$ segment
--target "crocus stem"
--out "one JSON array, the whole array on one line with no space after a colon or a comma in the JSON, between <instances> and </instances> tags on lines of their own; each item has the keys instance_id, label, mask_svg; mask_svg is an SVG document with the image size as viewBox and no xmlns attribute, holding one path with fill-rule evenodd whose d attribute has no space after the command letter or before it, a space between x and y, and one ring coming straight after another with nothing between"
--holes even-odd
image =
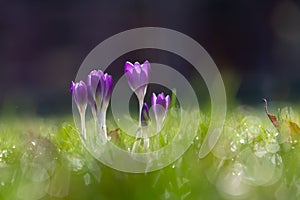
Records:
<instances>
[{"instance_id":1,"label":"crocus stem","mask_svg":"<svg viewBox=\"0 0 300 200\"><path fill-rule=\"evenodd\" d=\"M139 139L135 141L133 145L132 150L131 152L134 153L136 152L137 146L139 146L141 141L140 139Z\"/></svg>"},{"instance_id":2,"label":"crocus stem","mask_svg":"<svg viewBox=\"0 0 300 200\"><path fill-rule=\"evenodd\" d=\"M100 134L104 134L106 140L108 139L107 136L106 121L106 109L101 109L100 112L100 127L102 130L101 129Z\"/></svg>"},{"instance_id":3,"label":"crocus stem","mask_svg":"<svg viewBox=\"0 0 300 200\"><path fill-rule=\"evenodd\" d=\"M139 99L139 128L143 127L142 126L142 112L143 102L143 98Z\"/></svg>"},{"instance_id":4,"label":"crocus stem","mask_svg":"<svg viewBox=\"0 0 300 200\"><path fill-rule=\"evenodd\" d=\"M157 132L161 131L161 122L157 121L156 124L157 122Z\"/></svg>"},{"instance_id":5,"label":"crocus stem","mask_svg":"<svg viewBox=\"0 0 300 200\"><path fill-rule=\"evenodd\" d=\"M147 138L144 138L144 148L145 152L149 152L148 151L150 145L148 136Z\"/></svg>"},{"instance_id":6,"label":"crocus stem","mask_svg":"<svg viewBox=\"0 0 300 200\"><path fill-rule=\"evenodd\" d=\"M85 117L85 112L80 112L81 124L81 131L82 129L81 133L84 140L86 140L86 132Z\"/></svg>"},{"instance_id":7,"label":"crocus stem","mask_svg":"<svg viewBox=\"0 0 300 200\"><path fill-rule=\"evenodd\" d=\"M97 112L95 107L92 107L91 110L92 110L92 114L94 119L95 125L95 132L97 132L98 128L97 124L98 122L97 116Z\"/></svg>"}]
</instances>

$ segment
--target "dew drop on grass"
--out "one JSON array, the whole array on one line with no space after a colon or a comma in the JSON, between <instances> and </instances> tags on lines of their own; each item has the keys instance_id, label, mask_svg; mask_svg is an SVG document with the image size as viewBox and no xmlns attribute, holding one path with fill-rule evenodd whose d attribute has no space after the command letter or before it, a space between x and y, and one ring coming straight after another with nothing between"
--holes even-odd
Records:
<instances>
[{"instance_id":1,"label":"dew drop on grass","mask_svg":"<svg viewBox=\"0 0 300 200\"><path fill-rule=\"evenodd\" d=\"M233 152L235 152L237 149L236 143L235 145L234 142L231 142L231 146L230 144L231 147L230 150Z\"/></svg>"},{"instance_id":2,"label":"dew drop on grass","mask_svg":"<svg viewBox=\"0 0 300 200\"><path fill-rule=\"evenodd\" d=\"M79 158L72 157L68 157L68 159L73 168L74 171L79 171L83 168L83 164L81 159Z\"/></svg>"},{"instance_id":3,"label":"dew drop on grass","mask_svg":"<svg viewBox=\"0 0 300 200\"><path fill-rule=\"evenodd\" d=\"M264 156L267 152L265 148L262 143L258 143L260 144L255 144L254 148L255 154L256 156L260 158Z\"/></svg>"},{"instance_id":4,"label":"dew drop on grass","mask_svg":"<svg viewBox=\"0 0 300 200\"><path fill-rule=\"evenodd\" d=\"M84 175L84 179L85 185L89 185L91 182L91 178L89 174L90 173L87 173Z\"/></svg>"},{"instance_id":5,"label":"dew drop on grass","mask_svg":"<svg viewBox=\"0 0 300 200\"><path fill-rule=\"evenodd\" d=\"M232 197L237 197L242 196L248 193L250 188L246 183L245 185L244 180L243 182L244 177L243 173L244 167L243 165L239 163L235 163L235 164L228 166L219 176L216 184L219 191L224 194L224 192L228 198L228 195Z\"/></svg>"},{"instance_id":6,"label":"dew drop on grass","mask_svg":"<svg viewBox=\"0 0 300 200\"><path fill-rule=\"evenodd\" d=\"M280 147L277 143L272 143L274 144L270 143L272 144L267 144L266 146L266 150L271 153L275 153L279 151Z\"/></svg>"},{"instance_id":7,"label":"dew drop on grass","mask_svg":"<svg viewBox=\"0 0 300 200\"><path fill-rule=\"evenodd\" d=\"M173 164L172 166L173 170L175 168L175 164Z\"/></svg>"}]
</instances>

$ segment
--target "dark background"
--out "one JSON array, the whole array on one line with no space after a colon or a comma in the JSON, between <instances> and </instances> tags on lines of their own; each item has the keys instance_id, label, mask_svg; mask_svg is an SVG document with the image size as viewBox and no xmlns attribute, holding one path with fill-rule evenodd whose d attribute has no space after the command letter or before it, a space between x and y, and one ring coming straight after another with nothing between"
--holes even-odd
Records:
<instances>
[{"instance_id":1,"label":"dark background","mask_svg":"<svg viewBox=\"0 0 300 200\"><path fill-rule=\"evenodd\" d=\"M295 1L223 0L161 1L138 0L134 1L68 1L64 0L24 1L0 1L0 112L30 112L44 115L71 112L71 96L69 92L69 82L75 79L78 68L85 57L94 47L107 38L122 31L129 29L146 26L153 26L169 28L179 31L197 40L209 53L223 74L230 74L231 80L225 85L228 89L232 87L237 89L235 93L231 94L239 103L257 105L265 97L275 101L282 101L299 102L300 92L300 26L300 3ZM161 61L154 56L159 54L152 51L149 61ZM169 65L168 60L174 63L173 55L166 55L164 61Z\"/></svg>"}]
</instances>

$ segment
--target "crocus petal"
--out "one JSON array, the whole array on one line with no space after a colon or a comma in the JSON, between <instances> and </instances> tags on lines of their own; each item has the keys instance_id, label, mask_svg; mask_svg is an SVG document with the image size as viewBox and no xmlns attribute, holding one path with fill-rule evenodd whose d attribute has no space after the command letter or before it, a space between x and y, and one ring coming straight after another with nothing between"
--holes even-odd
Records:
<instances>
[{"instance_id":1,"label":"crocus petal","mask_svg":"<svg viewBox=\"0 0 300 200\"><path fill-rule=\"evenodd\" d=\"M107 100L109 100L112 94L113 88L113 80L111 75L108 75L107 78L108 87L108 91L106 97Z\"/></svg>"},{"instance_id":2,"label":"crocus petal","mask_svg":"<svg viewBox=\"0 0 300 200\"><path fill-rule=\"evenodd\" d=\"M125 64L124 68L124 72L126 73L131 71L131 73L134 68L133 64L131 62L127 61Z\"/></svg>"},{"instance_id":3,"label":"crocus petal","mask_svg":"<svg viewBox=\"0 0 300 200\"><path fill-rule=\"evenodd\" d=\"M146 75L148 78L149 79L151 71L150 63L146 60L141 66L141 67L143 71Z\"/></svg>"},{"instance_id":4,"label":"crocus petal","mask_svg":"<svg viewBox=\"0 0 300 200\"><path fill-rule=\"evenodd\" d=\"M134 69L138 75L139 74L140 74L142 70L141 68L141 64L139 62L135 62L134 65Z\"/></svg>"},{"instance_id":5,"label":"crocus petal","mask_svg":"<svg viewBox=\"0 0 300 200\"><path fill-rule=\"evenodd\" d=\"M106 73L106 74L103 75L101 79L103 87L103 101L106 101L108 103L109 100L111 96L112 92L113 81L112 80L112 76L111 76Z\"/></svg>"},{"instance_id":6,"label":"crocus petal","mask_svg":"<svg viewBox=\"0 0 300 200\"><path fill-rule=\"evenodd\" d=\"M75 84L73 80L70 84L70 92L72 92L72 94L75 86Z\"/></svg>"},{"instance_id":7,"label":"crocus petal","mask_svg":"<svg viewBox=\"0 0 300 200\"><path fill-rule=\"evenodd\" d=\"M103 101L104 84L102 79L103 75L102 75L99 82L97 86L95 97L96 103L99 108L101 105L102 99Z\"/></svg>"},{"instance_id":8,"label":"crocus petal","mask_svg":"<svg viewBox=\"0 0 300 200\"><path fill-rule=\"evenodd\" d=\"M166 102L165 97L163 93L160 93L157 97L156 104L158 104L164 107L165 109L166 107Z\"/></svg>"}]
</instances>

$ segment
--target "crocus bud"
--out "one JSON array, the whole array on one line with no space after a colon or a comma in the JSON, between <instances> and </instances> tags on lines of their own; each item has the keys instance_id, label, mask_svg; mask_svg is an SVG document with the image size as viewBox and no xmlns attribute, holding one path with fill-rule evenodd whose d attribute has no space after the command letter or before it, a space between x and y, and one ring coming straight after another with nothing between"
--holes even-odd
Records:
<instances>
[{"instance_id":1,"label":"crocus bud","mask_svg":"<svg viewBox=\"0 0 300 200\"><path fill-rule=\"evenodd\" d=\"M76 104L79 111L81 122L81 133L84 140L86 140L86 134L85 119L85 115L88 99L87 88L84 82L82 81L75 83L72 81L70 89L72 93L73 98Z\"/></svg>"},{"instance_id":2,"label":"crocus bud","mask_svg":"<svg viewBox=\"0 0 300 200\"><path fill-rule=\"evenodd\" d=\"M143 98L146 92L147 84L149 83L150 71L151 71L150 64L148 61L146 61L142 64L141 65L138 61L133 64L127 61L125 64L124 69L125 74L128 80L128 82L130 87L136 94L139 99Z\"/></svg>"},{"instance_id":3,"label":"crocus bud","mask_svg":"<svg viewBox=\"0 0 300 200\"><path fill-rule=\"evenodd\" d=\"M97 89L97 93L99 91L99 95L102 95L102 109L106 110L108 106L110 98L112 93L113 83L112 76L106 73L102 75ZM100 91L98 90L101 90L101 93Z\"/></svg>"},{"instance_id":4,"label":"crocus bud","mask_svg":"<svg viewBox=\"0 0 300 200\"><path fill-rule=\"evenodd\" d=\"M72 93L73 98L75 102L80 113L81 113L85 112L87 105L88 97L87 93L87 89L86 84L82 81L75 83L72 81L70 89Z\"/></svg>"},{"instance_id":5,"label":"crocus bud","mask_svg":"<svg viewBox=\"0 0 300 200\"><path fill-rule=\"evenodd\" d=\"M160 130L166 118L169 107L170 102L170 98L168 94L165 98L165 96L164 93L160 93L157 97L154 92L152 95L151 103L152 101L152 106L154 113L156 121L157 127Z\"/></svg>"},{"instance_id":6,"label":"crocus bud","mask_svg":"<svg viewBox=\"0 0 300 200\"><path fill-rule=\"evenodd\" d=\"M91 71L87 78L87 86L88 96L89 104L92 106L90 107L96 108L96 91L100 80L103 73L101 70L94 70L92 71Z\"/></svg>"}]
</instances>

